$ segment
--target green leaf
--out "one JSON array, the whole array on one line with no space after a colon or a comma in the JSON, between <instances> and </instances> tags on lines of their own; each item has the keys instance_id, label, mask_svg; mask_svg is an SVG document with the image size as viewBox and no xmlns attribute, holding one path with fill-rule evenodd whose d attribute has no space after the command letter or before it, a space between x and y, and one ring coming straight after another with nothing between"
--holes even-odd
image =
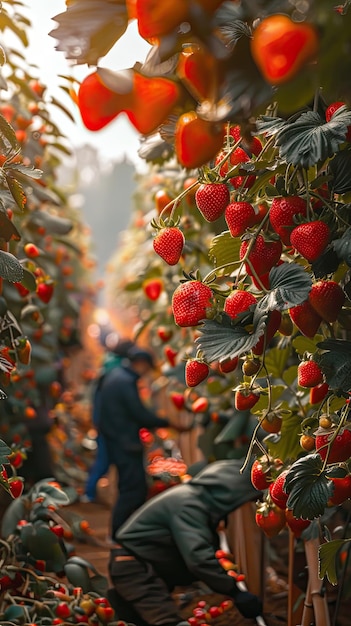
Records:
<instances>
[{"instance_id":1,"label":"green leaf","mask_svg":"<svg viewBox=\"0 0 351 626\"><path fill-rule=\"evenodd\" d=\"M267 351L265 358L265 365L269 374L275 378L282 378L285 371L287 362L291 354L291 350L289 346L284 347L286 348L279 348L275 347Z\"/></svg>"},{"instance_id":2,"label":"green leaf","mask_svg":"<svg viewBox=\"0 0 351 626\"><path fill-rule=\"evenodd\" d=\"M228 266L228 272L229 268L228 264L233 264L234 268L239 261L239 254L241 243L240 238L233 238L231 235L229 230L227 230L214 237L210 245L209 252L209 257L211 261L217 267L224 265Z\"/></svg>"},{"instance_id":3,"label":"green leaf","mask_svg":"<svg viewBox=\"0 0 351 626\"><path fill-rule=\"evenodd\" d=\"M326 122L318 113L311 111L301 113L301 116L295 121L282 127L278 132L276 136L276 145L279 146L279 153L281 158L294 165L299 165L306 168L310 167L331 157L339 150L339 146L345 142L347 131L347 126L351 124L351 112L346 112L343 116L332 118L331 122Z\"/></svg>"},{"instance_id":4,"label":"green leaf","mask_svg":"<svg viewBox=\"0 0 351 626\"><path fill-rule=\"evenodd\" d=\"M29 167L21 163L17 163L19 164L11 162L6 168L7 172L11 173L18 172L27 176L30 178L36 179L40 179L41 178L43 173L42 170L33 167Z\"/></svg>"},{"instance_id":5,"label":"green leaf","mask_svg":"<svg viewBox=\"0 0 351 626\"><path fill-rule=\"evenodd\" d=\"M64 564L64 570L67 578L70 583L75 587L81 587L84 593L87 593L91 591L91 587L90 578L86 567L73 562L73 564L70 559Z\"/></svg>"},{"instance_id":6,"label":"green leaf","mask_svg":"<svg viewBox=\"0 0 351 626\"><path fill-rule=\"evenodd\" d=\"M282 311L300 304L304 302L307 298L312 286L311 277L306 272L303 267L292 263L283 262L280 266L272 268L269 274L270 286L270 292L259 301L256 307L254 315L254 324L258 315L259 317L262 313L277 309Z\"/></svg>"},{"instance_id":7,"label":"green leaf","mask_svg":"<svg viewBox=\"0 0 351 626\"><path fill-rule=\"evenodd\" d=\"M332 585L338 585L337 564L337 559L343 547L349 543L350 539L345 540L341 539L327 542L319 546L319 578L324 579L325 575Z\"/></svg>"},{"instance_id":8,"label":"green leaf","mask_svg":"<svg viewBox=\"0 0 351 626\"><path fill-rule=\"evenodd\" d=\"M0 440L0 464L8 463L8 461L7 457L11 452L11 450L7 444L2 440Z\"/></svg>"},{"instance_id":9,"label":"green leaf","mask_svg":"<svg viewBox=\"0 0 351 626\"><path fill-rule=\"evenodd\" d=\"M265 330L267 317L264 315L259 319L252 333L247 332L240 324L235 324L227 314L223 313L220 320L205 320L202 324L200 328L202 335L196 339L197 348L202 351L206 361L210 363L217 360L223 360L227 358L233 358L251 350L257 343L260 337Z\"/></svg>"},{"instance_id":10,"label":"green leaf","mask_svg":"<svg viewBox=\"0 0 351 626\"><path fill-rule=\"evenodd\" d=\"M317 343L322 339L322 335L316 335L313 339L302 336L299 336L293 339L292 344L294 348L299 355L303 355L305 351L312 354L317 351Z\"/></svg>"},{"instance_id":11,"label":"green leaf","mask_svg":"<svg viewBox=\"0 0 351 626\"><path fill-rule=\"evenodd\" d=\"M263 411L267 409L268 405L268 390L267 388L266 393L262 393L258 401L255 405L251 412L256 415L258 415ZM274 411L275 405L281 398L282 393L285 391L286 387L282 385L271 385L271 402Z\"/></svg>"},{"instance_id":12,"label":"green leaf","mask_svg":"<svg viewBox=\"0 0 351 626\"><path fill-rule=\"evenodd\" d=\"M18 207L23 210L26 203L26 197L22 187L18 180L11 175L7 175L5 170L5 176L10 192Z\"/></svg>"},{"instance_id":13,"label":"green leaf","mask_svg":"<svg viewBox=\"0 0 351 626\"><path fill-rule=\"evenodd\" d=\"M65 235L69 234L73 228L73 224L72 220L68 218L64 218L57 215L53 215L45 211L38 210L30 214L30 224L33 224L37 226L43 226L48 234Z\"/></svg>"},{"instance_id":14,"label":"green leaf","mask_svg":"<svg viewBox=\"0 0 351 626\"><path fill-rule=\"evenodd\" d=\"M51 18L58 23L58 27L48 34L57 39L56 49L64 52L66 58L77 64L97 65L99 59L105 56L126 30L128 23L128 19L125 4L108 0L90 0L88 4L83 0L77 0L68 6L66 11ZM76 38L79 32L79 39Z\"/></svg>"},{"instance_id":15,"label":"green leaf","mask_svg":"<svg viewBox=\"0 0 351 626\"><path fill-rule=\"evenodd\" d=\"M23 275L21 281L20 281L22 285L32 292L35 292L37 287L36 279L33 273L28 270L25 268L23 268Z\"/></svg>"},{"instance_id":16,"label":"green leaf","mask_svg":"<svg viewBox=\"0 0 351 626\"><path fill-rule=\"evenodd\" d=\"M348 228L342 235L342 237L333 241L331 244L337 255L340 260L345 262L351 268L351 228ZM349 171L350 173L350 166L348 169L348 176L350 180Z\"/></svg>"},{"instance_id":17,"label":"green leaf","mask_svg":"<svg viewBox=\"0 0 351 626\"><path fill-rule=\"evenodd\" d=\"M65 113L66 116L73 122L75 122L74 116L72 114L63 104L54 97L52 97L51 100L51 104L55 106Z\"/></svg>"},{"instance_id":18,"label":"green leaf","mask_svg":"<svg viewBox=\"0 0 351 626\"><path fill-rule=\"evenodd\" d=\"M23 275L23 269L20 263L16 257L10 253L0 250L0 275L2 278L11 282L21 282Z\"/></svg>"},{"instance_id":19,"label":"green leaf","mask_svg":"<svg viewBox=\"0 0 351 626\"><path fill-rule=\"evenodd\" d=\"M16 137L15 132L11 125L7 121L1 113L0 116L0 133L2 136L1 141L5 147L4 152L6 155L8 152L8 146L3 142L3 138L7 139L6 140L14 151L17 151L19 146Z\"/></svg>"},{"instance_id":20,"label":"green leaf","mask_svg":"<svg viewBox=\"0 0 351 626\"><path fill-rule=\"evenodd\" d=\"M296 458L301 452L301 448L299 442L299 435L301 432L301 417L296 413L292 413L289 415L284 415L282 421L281 436L269 436L264 439L269 453L275 458L279 458L284 462L290 459ZM285 408L283 403L282 408Z\"/></svg>"},{"instance_id":21,"label":"green leaf","mask_svg":"<svg viewBox=\"0 0 351 626\"><path fill-rule=\"evenodd\" d=\"M332 177L328 184L334 193L341 194L348 193L351 189L350 169L351 165L351 150L342 150L336 154L328 163L327 173Z\"/></svg>"},{"instance_id":22,"label":"green leaf","mask_svg":"<svg viewBox=\"0 0 351 626\"><path fill-rule=\"evenodd\" d=\"M285 383L289 386L290 386L294 383L297 378L297 365L293 365L284 371L282 377Z\"/></svg>"},{"instance_id":23,"label":"green leaf","mask_svg":"<svg viewBox=\"0 0 351 626\"><path fill-rule=\"evenodd\" d=\"M325 472L322 472L323 461L319 454L312 454L301 458L294 462L290 468L285 480L284 489L289 495L287 503L287 507L293 510L294 517L308 519L313 519L318 517L323 514L330 496L331 495L332 485L331 481L327 479Z\"/></svg>"},{"instance_id":24,"label":"green leaf","mask_svg":"<svg viewBox=\"0 0 351 626\"><path fill-rule=\"evenodd\" d=\"M15 225L9 218L7 213L5 209L0 208L0 229L1 237L6 241L10 241L10 239L19 241L21 238L21 236Z\"/></svg>"},{"instance_id":25,"label":"green leaf","mask_svg":"<svg viewBox=\"0 0 351 626\"><path fill-rule=\"evenodd\" d=\"M277 134L281 130L287 126L288 122L281 118L277 117L265 116L263 115L258 118L256 122L257 132L258 135L262 134L267 137L273 136Z\"/></svg>"}]
</instances>

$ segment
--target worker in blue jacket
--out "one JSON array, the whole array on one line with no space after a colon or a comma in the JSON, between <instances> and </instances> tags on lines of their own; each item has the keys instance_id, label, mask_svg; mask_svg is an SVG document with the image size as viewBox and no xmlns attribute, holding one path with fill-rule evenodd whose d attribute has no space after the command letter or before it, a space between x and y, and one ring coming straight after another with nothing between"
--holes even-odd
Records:
<instances>
[{"instance_id":1,"label":"worker in blue jacket","mask_svg":"<svg viewBox=\"0 0 351 626\"><path fill-rule=\"evenodd\" d=\"M118 475L118 495L112 513L112 519L111 538L114 539L116 532L132 513L146 501L147 495L147 483L144 462L144 449L139 434L141 428L153 429L170 426L181 432L189 429L171 423L168 419L159 417L143 403L139 395L138 382L141 377L147 375L155 367L153 358L150 352L134 345L127 353L127 357L118 368L114 368L105 375L100 388L100 406L99 431L103 435L107 451L108 463L116 467Z\"/></svg>"},{"instance_id":2,"label":"worker in blue jacket","mask_svg":"<svg viewBox=\"0 0 351 626\"><path fill-rule=\"evenodd\" d=\"M262 494L251 485L249 466L242 474L240 470L242 460L224 460L211 463L187 483L173 487L150 500L134 513L118 531L115 536L117 544L111 551L109 573L114 589L111 594L119 619L132 622L139 626L177 626L182 620L171 594L175 586L185 586L197 581L202 581L213 591L232 599L236 607L244 617L253 618L262 613L262 601L250 592L239 589L234 579L223 569L214 553L219 547L218 525L227 515L247 502L258 499Z\"/></svg>"}]
</instances>

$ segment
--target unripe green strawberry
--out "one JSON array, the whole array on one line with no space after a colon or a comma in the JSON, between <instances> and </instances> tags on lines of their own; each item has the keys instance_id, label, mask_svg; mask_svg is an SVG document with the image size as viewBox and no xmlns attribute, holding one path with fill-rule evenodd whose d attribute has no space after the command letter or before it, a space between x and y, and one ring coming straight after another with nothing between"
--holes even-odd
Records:
<instances>
[{"instance_id":1,"label":"unripe green strawberry","mask_svg":"<svg viewBox=\"0 0 351 626\"><path fill-rule=\"evenodd\" d=\"M322 318L312 306L308 299L305 302L290 309L289 314L292 320L297 327L304 336L311 338L316 334L321 323L322 322Z\"/></svg>"},{"instance_id":2,"label":"unripe green strawberry","mask_svg":"<svg viewBox=\"0 0 351 626\"><path fill-rule=\"evenodd\" d=\"M209 367L207 363L203 361L196 359L191 359L186 362L185 368L185 380L188 387L195 387L206 379L209 373Z\"/></svg>"},{"instance_id":3,"label":"unripe green strawberry","mask_svg":"<svg viewBox=\"0 0 351 626\"><path fill-rule=\"evenodd\" d=\"M249 228L255 224L256 220L256 215L253 207L250 203L242 201L244 202L233 202L227 205L225 212L225 220L228 226L228 228L232 237L239 237Z\"/></svg>"},{"instance_id":4,"label":"unripe green strawberry","mask_svg":"<svg viewBox=\"0 0 351 626\"><path fill-rule=\"evenodd\" d=\"M309 296L309 302L313 308L322 319L330 323L335 322L346 298L343 290L337 282L330 280L320 280L313 284Z\"/></svg>"},{"instance_id":5,"label":"unripe green strawberry","mask_svg":"<svg viewBox=\"0 0 351 626\"><path fill-rule=\"evenodd\" d=\"M298 367L298 385L303 387L310 388L320 384L323 382L323 373L319 366L315 361L311 360L307 360L301 362Z\"/></svg>"},{"instance_id":6,"label":"unripe green strawberry","mask_svg":"<svg viewBox=\"0 0 351 626\"><path fill-rule=\"evenodd\" d=\"M324 222L320 220L316 220L316 221L304 223L297 226L291 231L290 240L291 244L299 254L301 254L307 261L312 262L316 261L321 255L323 253L329 242L330 236L330 230L328 225Z\"/></svg>"},{"instance_id":7,"label":"unripe green strawberry","mask_svg":"<svg viewBox=\"0 0 351 626\"><path fill-rule=\"evenodd\" d=\"M185 327L198 325L201 320L206 318L207 309L211 307L212 291L209 286L197 280L192 280L180 284L173 293L172 302L172 309L175 321L178 326Z\"/></svg>"},{"instance_id":8,"label":"unripe green strawberry","mask_svg":"<svg viewBox=\"0 0 351 626\"><path fill-rule=\"evenodd\" d=\"M173 226L171 227L166 227L161 229L153 240L153 247L156 253L169 265L176 265L180 258L184 245L185 239L183 233L177 227Z\"/></svg>"},{"instance_id":9,"label":"unripe green strawberry","mask_svg":"<svg viewBox=\"0 0 351 626\"><path fill-rule=\"evenodd\" d=\"M254 295L247 291L243 290L235 290L230 293L227 297L224 306L224 310L233 320L241 313L249 309L249 307L257 303L257 300Z\"/></svg>"},{"instance_id":10,"label":"unripe green strawberry","mask_svg":"<svg viewBox=\"0 0 351 626\"><path fill-rule=\"evenodd\" d=\"M270 222L273 229L278 234L285 245L290 245L290 235L291 231L296 225L294 222L294 216L298 214L306 216L307 210L307 205L305 200L299 196L288 196L284 197L276 197L273 201L269 212Z\"/></svg>"},{"instance_id":11,"label":"unripe green strawberry","mask_svg":"<svg viewBox=\"0 0 351 626\"><path fill-rule=\"evenodd\" d=\"M228 187L225 183L206 183L200 185L195 194L195 201L198 209L206 221L213 222L217 220L224 212L230 200L230 193Z\"/></svg>"},{"instance_id":12,"label":"unripe green strawberry","mask_svg":"<svg viewBox=\"0 0 351 626\"><path fill-rule=\"evenodd\" d=\"M282 251L282 244L280 240L274 241L266 241L262 234L258 236L249 253L248 258L254 270L258 276L266 275L279 261ZM250 241L247 239L242 242L240 249L240 260L245 257ZM249 262L245 264L247 273L251 276L252 272Z\"/></svg>"}]
</instances>

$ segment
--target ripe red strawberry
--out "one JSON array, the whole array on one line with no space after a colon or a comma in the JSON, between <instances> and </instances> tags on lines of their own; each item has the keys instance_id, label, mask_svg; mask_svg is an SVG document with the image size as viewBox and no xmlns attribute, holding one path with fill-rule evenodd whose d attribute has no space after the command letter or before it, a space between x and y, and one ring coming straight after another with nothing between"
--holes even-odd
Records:
<instances>
[{"instance_id":1,"label":"ripe red strawberry","mask_svg":"<svg viewBox=\"0 0 351 626\"><path fill-rule=\"evenodd\" d=\"M151 278L146 280L142 284L142 288L147 298L152 301L156 301L159 297L163 289L163 283L162 279L158 278Z\"/></svg>"},{"instance_id":2,"label":"ripe red strawberry","mask_svg":"<svg viewBox=\"0 0 351 626\"><path fill-rule=\"evenodd\" d=\"M322 322L322 318L312 306L308 299L305 302L290 309L289 314L292 320L297 327L304 336L311 338L316 334L321 323Z\"/></svg>"},{"instance_id":3,"label":"ripe red strawberry","mask_svg":"<svg viewBox=\"0 0 351 626\"><path fill-rule=\"evenodd\" d=\"M22 479L18 478L10 478L8 482L8 485L10 493L13 498L17 498L21 496L24 488L24 483Z\"/></svg>"},{"instance_id":4,"label":"ripe red strawberry","mask_svg":"<svg viewBox=\"0 0 351 626\"><path fill-rule=\"evenodd\" d=\"M299 538L304 530L310 526L311 522L310 520L306 520L302 518L296 518L293 514L292 510L287 508L285 511L286 522L296 538Z\"/></svg>"},{"instance_id":5,"label":"ripe red strawberry","mask_svg":"<svg viewBox=\"0 0 351 626\"><path fill-rule=\"evenodd\" d=\"M313 284L309 296L309 301L312 307L323 320L331 323L335 322L346 298L343 290L337 282L330 280L320 280Z\"/></svg>"},{"instance_id":6,"label":"ripe red strawberry","mask_svg":"<svg viewBox=\"0 0 351 626\"><path fill-rule=\"evenodd\" d=\"M260 504L256 511L255 518L256 523L262 530L267 537L271 538L277 535L286 525L285 510L278 507L274 504L264 502Z\"/></svg>"},{"instance_id":7,"label":"ripe red strawberry","mask_svg":"<svg viewBox=\"0 0 351 626\"><path fill-rule=\"evenodd\" d=\"M284 490L285 479L287 475L289 470L287 469L282 471L274 481L269 486L269 492L272 500L274 504L285 511L286 505L288 498L288 494Z\"/></svg>"},{"instance_id":8,"label":"ripe red strawberry","mask_svg":"<svg viewBox=\"0 0 351 626\"><path fill-rule=\"evenodd\" d=\"M261 336L257 343L252 349L253 354L258 355L258 356L263 354L265 347L267 347L277 331L279 329L281 321L281 312L277 310L274 310L268 313L268 319L265 331Z\"/></svg>"},{"instance_id":9,"label":"ripe red strawberry","mask_svg":"<svg viewBox=\"0 0 351 626\"><path fill-rule=\"evenodd\" d=\"M209 367L207 363L203 361L196 359L191 359L186 362L185 369L185 382L188 387L194 387L196 386L206 379L209 373Z\"/></svg>"},{"instance_id":10,"label":"ripe red strawberry","mask_svg":"<svg viewBox=\"0 0 351 626\"><path fill-rule=\"evenodd\" d=\"M335 112L341 107L345 105L345 102L340 101L336 101L338 102L331 103L328 107L325 113L325 116L326 122L332 121L331 120ZM345 139L346 141L350 142L351 140L351 126L347 126L347 133Z\"/></svg>"},{"instance_id":11,"label":"ripe red strawberry","mask_svg":"<svg viewBox=\"0 0 351 626\"><path fill-rule=\"evenodd\" d=\"M346 500L351 498L351 475L347 474L346 476L338 478L336 477L331 477L330 479L333 484L333 492L328 501L328 506L335 506L341 504Z\"/></svg>"},{"instance_id":12,"label":"ripe red strawberry","mask_svg":"<svg viewBox=\"0 0 351 626\"><path fill-rule=\"evenodd\" d=\"M290 240L291 244L296 250L300 254L308 261L311 262L316 261L321 255L323 253L329 242L330 236L330 228L326 223L320 220L316 220L316 221L304 223L297 226L293 229L290 235Z\"/></svg>"},{"instance_id":13,"label":"ripe red strawberry","mask_svg":"<svg viewBox=\"0 0 351 626\"><path fill-rule=\"evenodd\" d=\"M197 280L192 280L180 284L173 293L172 302L172 309L175 321L178 326L185 327L198 325L201 320L206 318L206 311L211 305L212 291L209 286Z\"/></svg>"},{"instance_id":14,"label":"ripe red strawberry","mask_svg":"<svg viewBox=\"0 0 351 626\"><path fill-rule=\"evenodd\" d=\"M224 310L233 320L241 313L248 310L250 306L251 306L257 303L257 300L254 295L247 291L243 290L234 290L227 297L224 306Z\"/></svg>"},{"instance_id":15,"label":"ripe red strawberry","mask_svg":"<svg viewBox=\"0 0 351 626\"><path fill-rule=\"evenodd\" d=\"M311 360L301 361L297 369L298 377L298 385L304 387L310 388L320 384L323 382L323 373L319 366L315 361Z\"/></svg>"},{"instance_id":16,"label":"ripe red strawberry","mask_svg":"<svg viewBox=\"0 0 351 626\"><path fill-rule=\"evenodd\" d=\"M230 200L230 194L228 186L224 183L209 183L207 184L201 184L195 194L195 201L198 209L206 221L213 222L217 220L224 212Z\"/></svg>"},{"instance_id":17,"label":"ripe red strawberry","mask_svg":"<svg viewBox=\"0 0 351 626\"><path fill-rule=\"evenodd\" d=\"M319 404L323 401L327 394L329 389L329 387L328 383L324 382L320 384L311 388L310 391L310 396L309 398L310 404L314 405Z\"/></svg>"},{"instance_id":18,"label":"ripe red strawberry","mask_svg":"<svg viewBox=\"0 0 351 626\"><path fill-rule=\"evenodd\" d=\"M209 406L209 402L207 398L205 397L199 397L192 403L191 407L191 411L195 413L199 413L206 412Z\"/></svg>"},{"instance_id":19,"label":"ripe red strawberry","mask_svg":"<svg viewBox=\"0 0 351 626\"><path fill-rule=\"evenodd\" d=\"M235 407L238 411L242 411L249 410L255 406L258 401L260 396L252 391L242 389L244 390L237 390L235 393Z\"/></svg>"},{"instance_id":20,"label":"ripe red strawberry","mask_svg":"<svg viewBox=\"0 0 351 626\"><path fill-rule=\"evenodd\" d=\"M260 276L267 274L279 261L282 251L282 244L280 240L274 241L266 241L262 235L258 235L254 244L248 255L248 260L250 263L245 263L246 270L249 275L252 275L252 271L250 265L251 264L257 275ZM240 257L241 261L245 257L250 241L249 239L242 241L240 249Z\"/></svg>"},{"instance_id":21,"label":"ripe red strawberry","mask_svg":"<svg viewBox=\"0 0 351 626\"><path fill-rule=\"evenodd\" d=\"M176 265L180 258L184 245L185 239L183 234L178 227L173 226L171 227L166 227L161 229L155 237L153 241L153 247L156 253L169 265Z\"/></svg>"},{"instance_id":22,"label":"ripe red strawberry","mask_svg":"<svg viewBox=\"0 0 351 626\"><path fill-rule=\"evenodd\" d=\"M165 345L164 352L165 356L169 364L173 367L175 367L176 363L176 359L178 352L171 347L172 346L167 345L166 347Z\"/></svg>"},{"instance_id":23,"label":"ripe red strawberry","mask_svg":"<svg viewBox=\"0 0 351 626\"><path fill-rule=\"evenodd\" d=\"M241 148L239 147L234 150L230 156L221 166L219 171L222 178L226 177L232 168L240 164L250 161L250 158L246 152ZM249 188L254 184L256 177L253 175L248 175L236 175L229 179L230 182L235 189L239 189L240 187ZM217 156L215 160L215 165L218 165L226 156L227 152L223 150Z\"/></svg>"},{"instance_id":24,"label":"ripe red strawberry","mask_svg":"<svg viewBox=\"0 0 351 626\"><path fill-rule=\"evenodd\" d=\"M253 206L247 202L233 202L228 204L225 210L225 220L228 226L228 228L232 237L240 237L245 231L256 223L256 215Z\"/></svg>"},{"instance_id":25,"label":"ripe red strawberry","mask_svg":"<svg viewBox=\"0 0 351 626\"><path fill-rule=\"evenodd\" d=\"M170 397L171 400L175 407L179 410L183 409L185 404L185 399L183 394L181 393L175 392L171 392Z\"/></svg>"},{"instance_id":26,"label":"ripe red strawberry","mask_svg":"<svg viewBox=\"0 0 351 626\"><path fill-rule=\"evenodd\" d=\"M226 359L223 361L219 362L219 363L218 367L220 372L225 373L229 373L233 371L237 368L238 362L238 357L235 357L231 359L230 358Z\"/></svg>"},{"instance_id":27,"label":"ripe red strawberry","mask_svg":"<svg viewBox=\"0 0 351 626\"><path fill-rule=\"evenodd\" d=\"M262 150L262 143L257 137L253 136L248 139L242 137L241 133L241 129L239 125L230 126L229 133L234 139L236 143L241 138L241 146L247 153L251 153L258 156Z\"/></svg>"},{"instance_id":28,"label":"ripe red strawberry","mask_svg":"<svg viewBox=\"0 0 351 626\"><path fill-rule=\"evenodd\" d=\"M332 443L330 449L327 459L328 463L336 463L345 461L349 459L351 455L351 431L346 428L340 430L338 434ZM324 461L326 457L328 449L327 447L334 433L330 431L325 432L325 429L318 429L316 433L315 444L316 450Z\"/></svg>"},{"instance_id":29,"label":"ripe red strawberry","mask_svg":"<svg viewBox=\"0 0 351 626\"><path fill-rule=\"evenodd\" d=\"M173 335L173 330L174 329L163 326L159 326L157 329L157 334L161 341L166 342L170 340Z\"/></svg>"},{"instance_id":30,"label":"ripe red strawberry","mask_svg":"<svg viewBox=\"0 0 351 626\"><path fill-rule=\"evenodd\" d=\"M264 490L269 488L270 483L272 480L271 476L270 465L264 460L260 459L256 459L253 463L251 467L251 482L255 489L260 490Z\"/></svg>"},{"instance_id":31,"label":"ripe red strawberry","mask_svg":"<svg viewBox=\"0 0 351 626\"><path fill-rule=\"evenodd\" d=\"M41 282L37 285L36 292L36 293L40 300L46 304L50 301L53 295L54 290L54 286L53 283L47 282Z\"/></svg>"},{"instance_id":32,"label":"ripe red strawberry","mask_svg":"<svg viewBox=\"0 0 351 626\"><path fill-rule=\"evenodd\" d=\"M273 201L269 213L271 225L274 231L278 234L285 245L290 245L290 235L292 228L296 225L294 222L294 216L300 214L306 217L307 209L307 205L305 200L298 196L289 196L285 197L276 197Z\"/></svg>"}]
</instances>

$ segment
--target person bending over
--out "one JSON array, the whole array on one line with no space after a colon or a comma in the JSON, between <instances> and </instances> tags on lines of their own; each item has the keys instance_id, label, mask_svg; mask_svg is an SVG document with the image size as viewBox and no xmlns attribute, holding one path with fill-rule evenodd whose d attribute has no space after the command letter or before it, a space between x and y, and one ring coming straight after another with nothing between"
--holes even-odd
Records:
<instances>
[{"instance_id":1,"label":"person bending over","mask_svg":"<svg viewBox=\"0 0 351 626\"><path fill-rule=\"evenodd\" d=\"M240 474L241 460L224 460L211 463L185 484L175 486L150 500L131 516L115 535L116 545L110 550L109 575L114 588L110 592L111 600L119 619L132 622L138 626L175 626L183 622L171 593L176 586L186 586L200 580L213 591L233 599L235 606L244 617L253 618L262 613L262 602L256 595L239 589L235 581L219 564L215 554L219 546L218 525L227 515L247 502L257 500L262 494L252 486L250 478L250 467Z\"/></svg>"}]
</instances>

